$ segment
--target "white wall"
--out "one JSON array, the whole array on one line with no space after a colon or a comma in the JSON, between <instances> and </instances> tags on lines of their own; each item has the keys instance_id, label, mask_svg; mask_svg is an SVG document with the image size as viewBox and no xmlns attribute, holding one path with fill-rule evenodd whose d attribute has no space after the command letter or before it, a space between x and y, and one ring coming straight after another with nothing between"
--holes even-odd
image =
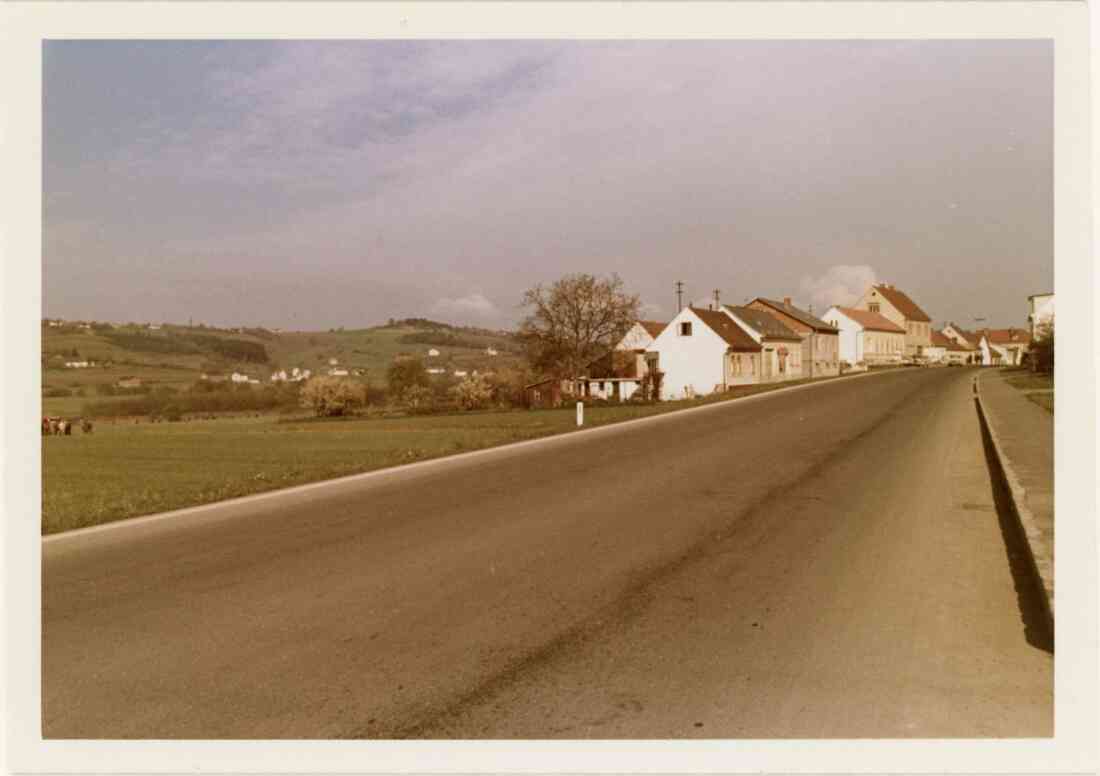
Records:
<instances>
[{"instance_id":1,"label":"white wall","mask_svg":"<svg viewBox=\"0 0 1100 776\"><path fill-rule=\"evenodd\" d=\"M658 369L664 373L660 396L664 400L685 398L692 392L696 395L708 394L714 391L716 385L722 387L724 375L724 356L729 345L686 306L661 333L649 347L649 351L659 353ZM692 336L680 336L680 323L684 321L692 321Z\"/></svg>"},{"instance_id":2,"label":"white wall","mask_svg":"<svg viewBox=\"0 0 1100 776\"><path fill-rule=\"evenodd\" d=\"M639 323L635 323L615 348L619 350L628 350L649 349L654 339L644 327Z\"/></svg>"},{"instance_id":3,"label":"white wall","mask_svg":"<svg viewBox=\"0 0 1100 776\"><path fill-rule=\"evenodd\" d=\"M839 329L839 359L853 365L863 360L863 339L861 335L863 329L861 325L846 316L834 307L829 309L821 318L827 322L834 323Z\"/></svg>"}]
</instances>

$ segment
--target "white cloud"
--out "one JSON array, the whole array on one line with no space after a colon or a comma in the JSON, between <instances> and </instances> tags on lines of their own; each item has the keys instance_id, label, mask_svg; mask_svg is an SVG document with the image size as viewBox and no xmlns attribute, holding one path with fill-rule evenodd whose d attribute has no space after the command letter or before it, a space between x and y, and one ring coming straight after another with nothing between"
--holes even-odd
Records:
<instances>
[{"instance_id":1,"label":"white cloud","mask_svg":"<svg viewBox=\"0 0 1100 776\"><path fill-rule=\"evenodd\" d=\"M470 318L489 319L499 316L499 309L481 293L473 293L466 296L457 298L443 298L436 301L432 308L433 314L451 316L465 320Z\"/></svg>"},{"instance_id":2,"label":"white cloud","mask_svg":"<svg viewBox=\"0 0 1100 776\"><path fill-rule=\"evenodd\" d=\"M870 265L835 265L818 277L804 276L799 283L802 297L810 302L816 310L824 310L834 305L849 306L856 303L869 286L878 282L875 270Z\"/></svg>"}]
</instances>

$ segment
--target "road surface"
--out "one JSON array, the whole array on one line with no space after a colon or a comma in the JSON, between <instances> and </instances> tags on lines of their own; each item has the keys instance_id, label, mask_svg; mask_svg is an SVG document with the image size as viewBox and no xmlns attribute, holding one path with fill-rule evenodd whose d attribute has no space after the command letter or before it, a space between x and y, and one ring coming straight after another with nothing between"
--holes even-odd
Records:
<instances>
[{"instance_id":1,"label":"road surface","mask_svg":"<svg viewBox=\"0 0 1100 776\"><path fill-rule=\"evenodd\" d=\"M876 374L596 432L403 470L359 481L43 542L43 734L53 738L603 738L1033 737L1053 735L1053 655L1033 587L989 474L968 369L928 369Z\"/></svg>"}]
</instances>

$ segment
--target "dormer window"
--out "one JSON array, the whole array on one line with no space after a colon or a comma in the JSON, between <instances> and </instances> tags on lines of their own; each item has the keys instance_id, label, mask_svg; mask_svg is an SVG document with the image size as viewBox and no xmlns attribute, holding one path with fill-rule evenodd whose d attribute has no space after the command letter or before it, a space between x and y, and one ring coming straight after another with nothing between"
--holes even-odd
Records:
<instances>
[{"instance_id":1,"label":"dormer window","mask_svg":"<svg viewBox=\"0 0 1100 776\"><path fill-rule=\"evenodd\" d=\"M680 336L692 336L692 321L684 321L680 323Z\"/></svg>"}]
</instances>

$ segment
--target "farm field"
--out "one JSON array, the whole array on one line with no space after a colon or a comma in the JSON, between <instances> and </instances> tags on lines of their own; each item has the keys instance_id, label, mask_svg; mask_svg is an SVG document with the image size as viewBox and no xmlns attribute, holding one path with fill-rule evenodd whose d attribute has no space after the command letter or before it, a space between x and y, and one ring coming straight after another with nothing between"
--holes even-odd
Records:
<instances>
[{"instance_id":1,"label":"farm field","mask_svg":"<svg viewBox=\"0 0 1100 776\"><path fill-rule=\"evenodd\" d=\"M575 430L575 411L570 407L553 410L518 410L388 418L353 418L338 420L280 420L277 416L168 423L98 422L93 434L42 438L43 503L42 532L47 534L361 472ZM716 397L646 405L589 406L585 412L587 428L772 390L806 381L742 387Z\"/></svg>"}]
</instances>

